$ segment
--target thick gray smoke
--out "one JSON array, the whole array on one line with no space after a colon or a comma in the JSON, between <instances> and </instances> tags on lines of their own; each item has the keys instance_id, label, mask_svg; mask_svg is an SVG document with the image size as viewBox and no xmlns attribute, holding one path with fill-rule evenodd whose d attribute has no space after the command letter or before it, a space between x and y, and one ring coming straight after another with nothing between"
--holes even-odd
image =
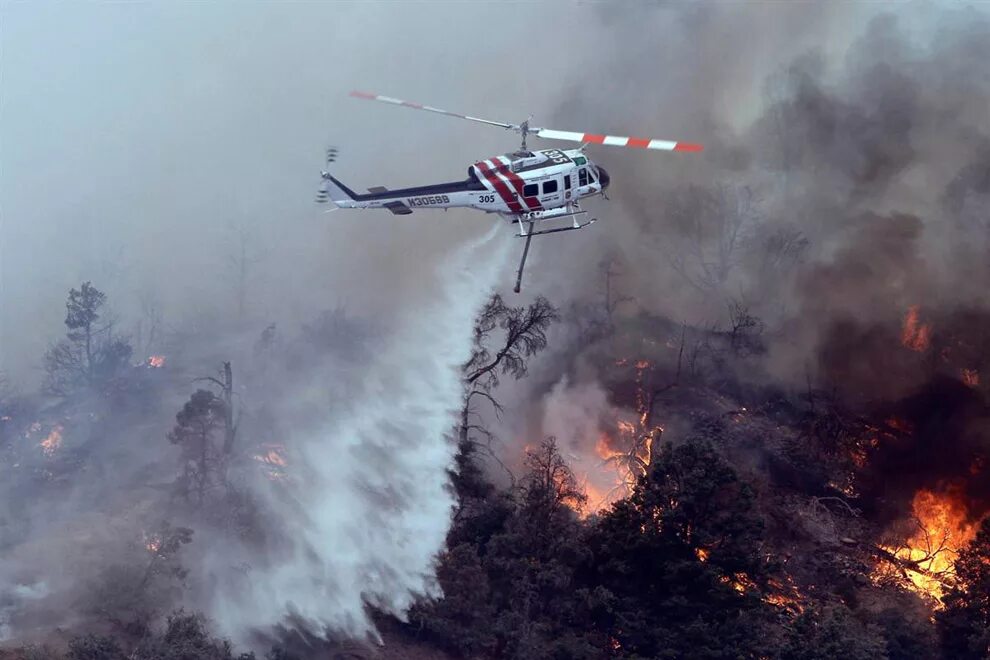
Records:
<instances>
[{"instance_id":1,"label":"thick gray smoke","mask_svg":"<svg viewBox=\"0 0 990 660\"><path fill-rule=\"evenodd\" d=\"M863 403L905 396L930 377L933 365L901 344L908 311L918 309L919 323L935 333L940 368L955 376L988 368L976 350L980 331L964 328L961 319L980 318L990 277L986 217L990 84L986 71L990 25L984 7L918 5L887 7L863 4L641 4L622 13L599 7L606 20L595 38L600 56L585 74L597 85L573 84L565 95L551 123L564 127L589 125L613 134L639 133L705 143L703 154L630 154L593 146L592 156L612 174L611 201L598 207L605 220L596 236L561 242L558 250L538 253L536 263L555 274L549 296L558 303L573 300L600 314L606 298L603 261L611 263L611 297L631 297L616 308L615 317L629 319L641 312L702 329L727 330L740 310L757 318L768 352L738 375L745 380L802 391L811 382ZM580 336L569 329L558 338L559 351L513 400L546 400L547 412L567 409L551 384L585 364ZM644 329L630 352L676 361L677 351L656 351L677 335ZM552 415L535 432L528 420L502 432L508 438L548 433L561 425ZM639 30L665 35L663 39L632 39Z\"/></svg>"}]
</instances>

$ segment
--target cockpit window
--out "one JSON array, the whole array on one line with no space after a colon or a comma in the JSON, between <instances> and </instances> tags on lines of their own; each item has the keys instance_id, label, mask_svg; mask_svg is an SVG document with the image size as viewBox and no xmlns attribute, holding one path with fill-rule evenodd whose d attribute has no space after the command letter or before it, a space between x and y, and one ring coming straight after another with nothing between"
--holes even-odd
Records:
<instances>
[{"instance_id":1,"label":"cockpit window","mask_svg":"<svg viewBox=\"0 0 990 660\"><path fill-rule=\"evenodd\" d=\"M579 156L574 159L575 164L579 166L584 165L586 164L587 160L584 156Z\"/></svg>"},{"instance_id":2,"label":"cockpit window","mask_svg":"<svg viewBox=\"0 0 990 660\"><path fill-rule=\"evenodd\" d=\"M579 186L584 186L588 185L588 179L587 172L586 168L582 167L578 171Z\"/></svg>"}]
</instances>

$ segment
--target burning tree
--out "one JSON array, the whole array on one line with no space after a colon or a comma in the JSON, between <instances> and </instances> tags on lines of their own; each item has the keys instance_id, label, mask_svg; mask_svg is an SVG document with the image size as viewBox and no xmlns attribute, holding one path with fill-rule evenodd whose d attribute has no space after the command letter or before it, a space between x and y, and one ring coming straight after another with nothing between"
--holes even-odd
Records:
<instances>
[{"instance_id":1,"label":"burning tree","mask_svg":"<svg viewBox=\"0 0 990 660\"><path fill-rule=\"evenodd\" d=\"M65 321L67 329L66 337L49 347L44 359L45 379L45 389L52 394L65 397L83 388L97 388L104 385L120 372L128 363L132 350L126 339L114 332L112 320L100 324L102 310L106 301L106 295L86 281L77 289L70 289L66 307L67 311Z\"/></svg>"},{"instance_id":2,"label":"burning tree","mask_svg":"<svg viewBox=\"0 0 990 660\"><path fill-rule=\"evenodd\" d=\"M527 473L522 485L524 496L524 505L538 511L540 516L549 520L560 514L562 507L569 507L573 510L579 510L587 500L573 473L561 456L554 437L549 437L542 441L538 448L527 451L525 462Z\"/></svg>"},{"instance_id":3,"label":"burning tree","mask_svg":"<svg viewBox=\"0 0 990 660\"><path fill-rule=\"evenodd\" d=\"M624 657L719 657L722 648L731 648L741 657L759 657L758 618L754 618L763 606L758 591L766 570L761 554L762 524L753 508L754 495L708 441L697 437L677 446L667 443L657 448L649 473L641 479L632 496L615 503L601 518L590 538L596 580L609 594L610 608L599 621Z\"/></svg>"},{"instance_id":4,"label":"burning tree","mask_svg":"<svg viewBox=\"0 0 990 660\"><path fill-rule=\"evenodd\" d=\"M527 360L547 346L547 328L560 317L557 310L546 298L539 297L527 307L509 307L498 294L491 297L474 323L472 355L462 368L465 391L458 434L458 469L453 481L460 492L469 486L467 477L478 472L471 459L478 445L472 436L477 433L491 440L492 436L478 419L478 412L472 407L476 396L486 400L493 406L496 415L501 415L502 408L492 392L498 386L500 375L510 375L517 380L527 373ZM501 345L495 352L489 345L499 328L503 333Z\"/></svg>"}]
</instances>

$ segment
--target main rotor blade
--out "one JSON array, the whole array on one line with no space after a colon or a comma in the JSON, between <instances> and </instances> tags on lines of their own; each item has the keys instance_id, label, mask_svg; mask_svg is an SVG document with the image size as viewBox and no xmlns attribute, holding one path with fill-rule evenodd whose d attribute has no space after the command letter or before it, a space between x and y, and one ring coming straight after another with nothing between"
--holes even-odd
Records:
<instances>
[{"instance_id":1,"label":"main rotor blade","mask_svg":"<svg viewBox=\"0 0 990 660\"><path fill-rule=\"evenodd\" d=\"M564 131L541 128L534 128L532 132L541 138L628 147L659 150L700 152L704 149L701 144L644 138L605 135Z\"/></svg>"},{"instance_id":2,"label":"main rotor blade","mask_svg":"<svg viewBox=\"0 0 990 660\"><path fill-rule=\"evenodd\" d=\"M519 131L520 127L516 124L494 121L460 114L429 106L390 97L359 91L351 91L350 96L357 98L370 100L417 109L463 119L476 122Z\"/></svg>"}]
</instances>

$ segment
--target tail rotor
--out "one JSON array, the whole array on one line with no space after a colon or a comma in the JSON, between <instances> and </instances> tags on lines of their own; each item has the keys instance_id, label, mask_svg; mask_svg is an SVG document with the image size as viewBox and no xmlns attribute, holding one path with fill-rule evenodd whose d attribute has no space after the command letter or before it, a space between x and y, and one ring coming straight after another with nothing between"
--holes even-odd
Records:
<instances>
[{"instance_id":1,"label":"tail rotor","mask_svg":"<svg viewBox=\"0 0 990 660\"><path fill-rule=\"evenodd\" d=\"M317 192L315 202L322 204L330 201L330 196L327 187L327 183L329 176L329 166L336 161L338 153L337 147L328 147L326 151L325 164L327 169L323 170L321 174L323 182Z\"/></svg>"}]
</instances>

